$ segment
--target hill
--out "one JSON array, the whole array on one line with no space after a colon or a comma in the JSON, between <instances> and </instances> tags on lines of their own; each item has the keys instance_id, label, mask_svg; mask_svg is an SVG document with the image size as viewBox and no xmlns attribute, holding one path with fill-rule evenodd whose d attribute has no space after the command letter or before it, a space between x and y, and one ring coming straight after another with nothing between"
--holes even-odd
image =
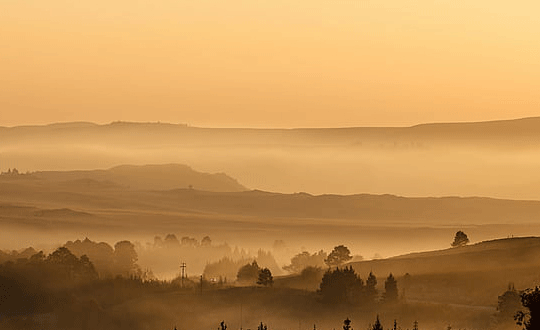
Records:
<instances>
[{"instance_id":1,"label":"hill","mask_svg":"<svg viewBox=\"0 0 540 330\"><path fill-rule=\"evenodd\" d=\"M249 187L268 191L349 194L361 192L377 194L389 193L408 196L484 196L509 199L540 199L538 188L540 173L536 170L540 164L540 117L515 120L472 123L449 123L425 124L409 127L375 127L284 129L206 128L160 123L133 123L119 122L103 125L88 123L67 123L38 126L0 127L0 166L2 171L15 167L23 171L110 168L121 164L174 163L188 164L205 172L225 172Z\"/></svg>"},{"instance_id":2,"label":"hill","mask_svg":"<svg viewBox=\"0 0 540 330\"><path fill-rule=\"evenodd\" d=\"M69 171L40 171L16 177L14 178L22 180L32 180L54 185L59 185L66 188L71 187L75 189L101 189L122 187L134 190L165 190L190 187L201 190L222 192L227 191L235 192L247 190L234 179L223 173L211 174L198 172L185 165L173 164L166 165L146 165L142 166L126 165L118 166L107 170ZM14 177L0 175L0 180L13 181Z\"/></svg>"},{"instance_id":3,"label":"hill","mask_svg":"<svg viewBox=\"0 0 540 330\"><path fill-rule=\"evenodd\" d=\"M363 273L375 272L381 274L386 274L390 273L403 274L407 273L417 275L423 274L452 273L483 271L515 270L523 268L540 266L540 237L520 237L485 241L466 246L435 251L413 253L385 259L356 262L351 264L358 272Z\"/></svg>"},{"instance_id":4,"label":"hill","mask_svg":"<svg viewBox=\"0 0 540 330\"><path fill-rule=\"evenodd\" d=\"M417 301L442 304L454 304L474 306L496 306L498 296L504 292L510 283L514 284L517 289L523 289L539 285L538 269L540 265L540 237L521 237L517 238L500 239L482 242L468 246L437 251L410 254L386 259L365 261L351 264L357 272L365 276L371 271L379 276L379 280L381 284L389 273L396 275L400 291L404 298L413 301Z\"/></svg>"}]
</instances>

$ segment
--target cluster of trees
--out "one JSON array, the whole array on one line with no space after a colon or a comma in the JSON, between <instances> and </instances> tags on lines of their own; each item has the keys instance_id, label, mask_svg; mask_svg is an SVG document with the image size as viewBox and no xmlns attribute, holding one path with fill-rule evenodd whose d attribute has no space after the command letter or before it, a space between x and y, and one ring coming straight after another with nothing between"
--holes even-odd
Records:
<instances>
[{"instance_id":1,"label":"cluster of trees","mask_svg":"<svg viewBox=\"0 0 540 330\"><path fill-rule=\"evenodd\" d=\"M324 301L332 303L339 303L359 305L371 305L379 301L379 293L377 289L377 278L371 271L365 282L358 276L352 267L348 267L340 268L338 267L334 269L330 269L324 273L320 286L319 291ZM390 273L385 282L385 290L382 295L382 301L386 303L396 302L398 299L398 291L397 282L393 275Z\"/></svg>"},{"instance_id":2,"label":"cluster of trees","mask_svg":"<svg viewBox=\"0 0 540 330\"><path fill-rule=\"evenodd\" d=\"M245 284L256 284L264 286L273 286L273 278L271 270L268 268L261 268L256 261L251 262L243 266L238 270L237 277L237 282Z\"/></svg>"},{"instance_id":3,"label":"cluster of trees","mask_svg":"<svg viewBox=\"0 0 540 330\"><path fill-rule=\"evenodd\" d=\"M78 256L87 255L92 261L101 278L121 276L127 278L131 276L144 277L149 279L154 276L148 271L142 271L137 263L138 257L134 244L129 241L119 241L112 247L108 244L104 242L95 242L86 238L83 240L69 241L63 246L71 251L74 255Z\"/></svg>"},{"instance_id":4,"label":"cluster of trees","mask_svg":"<svg viewBox=\"0 0 540 330\"><path fill-rule=\"evenodd\" d=\"M274 273L279 274L279 267L274 257L270 252L259 249L256 257L251 257L243 251L240 255L236 251L234 255L240 256L236 258L226 256L219 260L218 261L206 264L203 273L205 277L217 279L218 278L228 278L226 279L236 278L241 268L255 261L257 265L270 270ZM254 277L248 280L240 280L246 283L254 282Z\"/></svg>"},{"instance_id":5,"label":"cluster of trees","mask_svg":"<svg viewBox=\"0 0 540 330\"><path fill-rule=\"evenodd\" d=\"M212 239L208 236L203 237L200 242L196 239L188 236L184 236L179 241L175 234L167 234L163 240L160 236L154 236L154 247L157 248L163 248L163 247L167 248L188 247L208 247L212 246Z\"/></svg>"},{"instance_id":6,"label":"cluster of trees","mask_svg":"<svg viewBox=\"0 0 540 330\"><path fill-rule=\"evenodd\" d=\"M343 245L336 246L328 255L325 251L321 250L312 254L306 251L301 252L293 257L290 264L282 268L291 273L301 273L303 269L310 267L321 268L326 267L337 267L342 265L347 262L352 260L351 252L347 247Z\"/></svg>"},{"instance_id":7,"label":"cluster of trees","mask_svg":"<svg viewBox=\"0 0 540 330\"><path fill-rule=\"evenodd\" d=\"M98 279L98 274L93 264L87 256L83 255L79 258L64 247L60 247L47 256L41 251L28 258L20 258L15 261L8 261L0 265L0 286L2 290L0 314L9 315L18 315L36 311L42 302L53 298L49 295L49 291L71 288L77 285L88 283Z\"/></svg>"},{"instance_id":8,"label":"cluster of trees","mask_svg":"<svg viewBox=\"0 0 540 330\"><path fill-rule=\"evenodd\" d=\"M11 169L7 169L9 170L6 172L1 172L0 175L13 175L15 176L20 174L19 171L15 168Z\"/></svg>"}]
</instances>

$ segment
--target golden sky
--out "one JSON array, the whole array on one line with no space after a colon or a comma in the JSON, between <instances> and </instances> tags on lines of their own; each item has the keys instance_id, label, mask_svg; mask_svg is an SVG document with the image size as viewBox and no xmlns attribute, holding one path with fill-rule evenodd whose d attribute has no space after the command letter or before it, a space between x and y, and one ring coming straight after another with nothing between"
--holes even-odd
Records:
<instances>
[{"instance_id":1,"label":"golden sky","mask_svg":"<svg viewBox=\"0 0 540 330\"><path fill-rule=\"evenodd\" d=\"M467 121L540 116L540 1L462 0L308 0L79 0L0 0L0 126L82 120L103 123L117 120L173 122L204 126L303 127L402 125L439 121Z\"/></svg>"}]
</instances>

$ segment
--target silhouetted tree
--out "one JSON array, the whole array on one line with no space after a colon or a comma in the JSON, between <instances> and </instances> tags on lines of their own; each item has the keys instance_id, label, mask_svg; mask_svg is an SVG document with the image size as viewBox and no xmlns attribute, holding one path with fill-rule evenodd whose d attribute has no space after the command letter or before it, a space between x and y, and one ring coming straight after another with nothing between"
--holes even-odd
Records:
<instances>
[{"instance_id":1,"label":"silhouetted tree","mask_svg":"<svg viewBox=\"0 0 540 330\"><path fill-rule=\"evenodd\" d=\"M464 246L469 243L469 240L466 234L462 231L457 231L453 243L450 245L453 247L459 247Z\"/></svg>"},{"instance_id":2,"label":"silhouetted tree","mask_svg":"<svg viewBox=\"0 0 540 330\"><path fill-rule=\"evenodd\" d=\"M376 320L371 329L372 330L384 330L379 319L379 317L377 314Z\"/></svg>"},{"instance_id":3,"label":"silhouetted tree","mask_svg":"<svg viewBox=\"0 0 540 330\"><path fill-rule=\"evenodd\" d=\"M348 318L344 320L343 330L353 330L351 326L351 320Z\"/></svg>"},{"instance_id":4,"label":"silhouetted tree","mask_svg":"<svg viewBox=\"0 0 540 330\"><path fill-rule=\"evenodd\" d=\"M524 329L529 330L536 330L540 329L540 290L538 286L534 290L530 289L525 290L521 295L521 302L524 307L528 309L528 312L521 311L516 314L515 318L518 325L524 326Z\"/></svg>"},{"instance_id":5,"label":"silhouetted tree","mask_svg":"<svg viewBox=\"0 0 540 330\"><path fill-rule=\"evenodd\" d=\"M322 249L319 252L311 254L309 252L305 251L294 256L291 260L290 265L284 266L283 269L289 272L294 273L298 273L307 267L322 267L325 265L325 261L328 256Z\"/></svg>"},{"instance_id":6,"label":"silhouetted tree","mask_svg":"<svg viewBox=\"0 0 540 330\"><path fill-rule=\"evenodd\" d=\"M394 302L396 301L398 297L398 293L397 282L391 272L385 282L385 290L383 298L385 302Z\"/></svg>"},{"instance_id":7,"label":"silhouetted tree","mask_svg":"<svg viewBox=\"0 0 540 330\"><path fill-rule=\"evenodd\" d=\"M258 330L267 330L267 326L261 322L259 326L258 325Z\"/></svg>"},{"instance_id":8,"label":"silhouetted tree","mask_svg":"<svg viewBox=\"0 0 540 330\"><path fill-rule=\"evenodd\" d=\"M273 279L271 271L267 268L264 268L259 270L257 284L265 286L272 286L273 284Z\"/></svg>"},{"instance_id":9,"label":"silhouetted tree","mask_svg":"<svg viewBox=\"0 0 540 330\"><path fill-rule=\"evenodd\" d=\"M343 245L341 245L334 247L334 248L325 260L325 262L329 267L336 266L336 267L341 265L346 262L352 259L352 256L350 255L350 251L347 247Z\"/></svg>"},{"instance_id":10,"label":"silhouetted tree","mask_svg":"<svg viewBox=\"0 0 540 330\"><path fill-rule=\"evenodd\" d=\"M418 322L416 319L413 324L413 330L418 330L419 329L418 326Z\"/></svg>"},{"instance_id":11,"label":"silhouetted tree","mask_svg":"<svg viewBox=\"0 0 540 330\"><path fill-rule=\"evenodd\" d=\"M243 266L238 270L237 277L237 281L242 282L249 282L254 283L258 278L260 269L256 261L254 261L250 264L247 264Z\"/></svg>"},{"instance_id":12,"label":"silhouetted tree","mask_svg":"<svg viewBox=\"0 0 540 330\"><path fill-rule=\"evenodd\" d=\"M128 277L137 271L137 267L136 263L138 259L138 256L135 250L135 246L131 242L127 241L120 241L115 244L114 249L114 258L115 268L118 273L123 276Z\"/></svg>"},{"instance_id":13,"label":"silhouetted tree","mask_svg":"<svg viewBox=\"0 0 540 330\"><path fill-rule=\"evenodd\" d=\"M220 324L220 328L217 329L219 330L226 330L227 328L227 326L223 320Z\"/></svg>"},{"instance_id":14,"label":"silhouetted tree","mask_svg":"<svg viewBox=\"0 0 540 330\"><path fill-rule=\"evenodd\" d=\"M329 269L323 276L320 286L319 292L321 293L324 301L335 303L345 303L352 304L359 303L362 296L362 293L364 286L363 280L357 275L352 267L346 267L343 269L338 268L331 270Z\"/></svg>"},{"instance_id":15,"label":"silhouetted tree","mask_svg":"<svg viewBox=\"0 0 540 330\"><path fill-rule=\"evenodd\" d=\"M375 302L377 298L378 294L378 292L376 288L377 283L377 279L375 275L371 272L370 272L368 277L366 281L365 294L366 303L371 304Z\"/></svg>"}]
</instances>

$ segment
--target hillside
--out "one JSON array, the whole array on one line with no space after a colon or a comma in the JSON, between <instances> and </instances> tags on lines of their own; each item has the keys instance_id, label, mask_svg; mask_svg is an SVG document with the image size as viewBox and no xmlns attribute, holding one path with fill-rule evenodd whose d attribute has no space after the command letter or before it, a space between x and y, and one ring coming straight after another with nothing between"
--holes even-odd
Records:
<instances>
[{"instance_id":1,"label":"hillside","mask_svg":"<svg viewBox=\"0 0 540 330\"><path fill-rule=\"evenodd\" d=\"M408 273L412 275L429 274L434 274L487 271L516 270L521 268L540 267L540 237L519 237L486 241L462 247L428 252L413 253L385 259L364 261L350 264L359 272L364 273L371 271L381 274L393 273L402 275Z\"/></svg>"},{"instance_id":2,"label":"hillside","mask_svg":"<svg viewBox=\"0 0 540 330\"><path fill-rule=\"evenodd\" d=\"M407 196L482 196L509 199L540 199L540 172L536 171L540 165L540 117L515 120L489 122L424 124L410 127L371 127L292 129L204 128L162 123L133 123L119 122L103 125L88 123L68 123L39 126L0 127L0 171L15 167L22 171L71 171L75 169L92 170L98 168L111 168L123 164L146 165L150 159L153 163L168 164L173 163L186 164L206 173L226 173L248 187L268 191L291 193L303 191L314 194L352 194L361 193L383 194L388 193ZM190 182L182 182L182 186L168 186L172 188L186 187Z\"/></svg>"},{"instance_id":3,"label":"hillside","mask_svg":"<svg viewBox=\"0 0 540 330\"><path fill-rule=\"evenodd\" d=\"M540 266L540 237L521 237L515 238L489 240L463 247L407 254L390 258L349 263L364 281L371 271L377 277L379 294L383 296L385 279L391 272L397 280L400 297L406 301L431 305L448 307L451 305L491 311L494 314L498 296L508 289L508 283L513 283L518 290L540 285L538 270ZM290 287L315 291L319 289L320 280L314 280L310 277L304 278L298 275L291 275L276 278L276 287Z\"/></svg>"},{"instance_id":4,"label":"hillside","mask_svg":"<svg viewBox=\"0 0 540 330\"><path fill-rule=\"evenodd\" d=\"M16 179L26 181L40 182L42 184L58 185L65 188L82 189L87 189L125 188L139 190L166 190L191 187L198 190L223 192L227 191L234 192L247 190L234 179L223 173L213 174L198 172L185 165L173 164L165 165L146 165L142 166L124 165L105 170L71 171L40 171L16 177L0 176L0 181L3 180L12 182Z\"/></svg>"}]
</instances>

